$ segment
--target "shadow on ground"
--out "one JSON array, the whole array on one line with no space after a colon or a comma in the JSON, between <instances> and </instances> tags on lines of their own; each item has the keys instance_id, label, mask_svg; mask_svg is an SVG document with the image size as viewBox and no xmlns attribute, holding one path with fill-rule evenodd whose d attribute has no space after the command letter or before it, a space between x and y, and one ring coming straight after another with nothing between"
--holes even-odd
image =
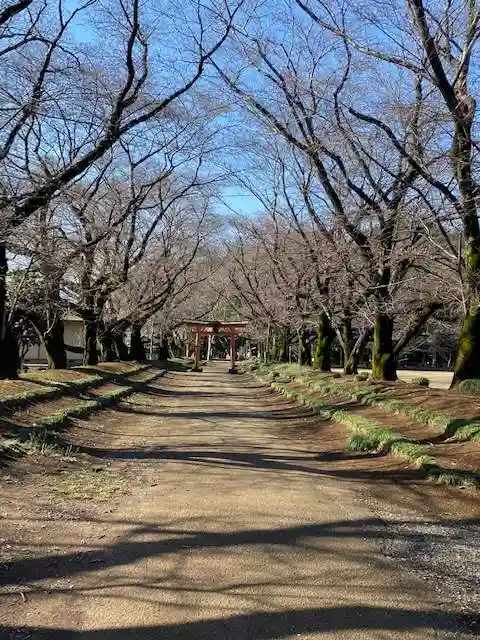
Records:
<instances>
[{"instance_id":1,"label":"shadow on ground","mask_svg":"<svg viewBox=\"0 0 480 640\"><path fill-rule=\"evenodd\" d=\"M24 629L25 633L30 633L33 640L128 640L155 640L159 638L182 640L255 640L280 639L307 633L325 633L335 631L351 631L354 639L356 630L381 630L401 632L415 629L430 628L433 619L435 629L439 631L454 631L459 623L468 627L472 621L471 617L447 612L368 607L364 606L353 607L339 607L287 610L279 612L265 612L175 624L144 627L128 627L87 631L71 631L67 629ZM4 638L15 638L6 634Z\"/></svg>"}]
</instances>

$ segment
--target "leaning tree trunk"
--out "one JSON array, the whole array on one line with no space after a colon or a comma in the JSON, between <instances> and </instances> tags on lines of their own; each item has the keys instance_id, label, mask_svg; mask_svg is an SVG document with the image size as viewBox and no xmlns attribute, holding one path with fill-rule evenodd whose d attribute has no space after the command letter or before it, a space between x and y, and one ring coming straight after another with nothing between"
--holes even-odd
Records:
<instances>
[{"instance_id":1,"label":"leaning tree trunk","mask_svg":"<svg viewBox=\"0 0 480 640\"><path fill-rule=\"evenodd\" d=\"M352 374L358 372L358 365L364 349L367 343L371 339L372 329L364 329L361 333L352 349L351 350L348 361L345 362L345 374Z\"/></svg>"},{"instance_id":2,"label":"leaning tree trunk","mask_svg":"<svg viewBox=\"0 0 480 640\"><path fill-rule=\"evenodd\" d=\"M395 381L397 379L396 366L396 360L394 352L393 337L393 319L388 315L384 313L378 313L375 324L374 331L374 337L372 357L372 380L379 380Z\"/></svg>"},{"instance_id":3,"label":"leaning tree trunk","mask_svg":"<svg viewBox=\"0 0 480 640\"><path fill-rule=\"evenodd\" d=\"M0 244L0 379L10 378L14 378L18 377L18 366L19 362L18 353L18 345L12 330L8 323L7 296L6 278L8 270L8 264L5 244Z\"/></svg>"},{"instance_id":4,"label":"leaning tree trunk","mask_svg":"<svg viewBox=\"0 0 480 640\"><path fill-rule=\"evenodd\" d=\"M43 333L43 339L45 348L47 355L48 369L65 369L67 366L67 360L66 349L64 339L64 323L58 316L53 322L51 327Z\"/></svg>"},{"instance_id":5,"label":"leaning tree trunk","mask_svg":"<svg viewBox=\"0 0 480 640\"><path fill-rule=\"evenodd\" d=\"M358 373L358 367L360 355L359 351L356 353L350 353L349 357L345 360L344 365L344 375L353 375Z\"/></svg>"},{"instance_id":6,"label":"leaning tree trunk","mask_svg":"<svg viewBox=\"0 0 480 640\"><path fill-rule=\"evenodd\" d=\"M143 343L141 335L142 324L138 323L132 323L131 328L131 339L129 357L130 359L142 362L147 360L146 352Z\"/></svg>"},{"instance_id":7,"label":"leaning tree trunk","mask_svg":"<svg viewBox=\"0 0 480 640\"><path fill-rule=\"evenodd\" d=\"M118 358L122 361L125 361L129 359L129 351L127 346L124 340L124 331L120 330L113 330L113 337Z\"/></svg>"},{"instance_id":8,"label":"leaning tree trunk","mask_svg":"<svg viewBox=\"0 0 480 640\"><path fill-rule=\"evenodd\" d=\"M330 319L327 313L323 312L320 317L319 325L317 331L317 338L313 364L314 368L327 372L331 370L331 356L334 333L332 328Z\"/></svg>"},{"instance_id":9,"label":"leaning tree trunk","mask_svg":"<svg viewBox=\"0 0 480 640\"><path fill-rule=\"evenodd\" d=\"M93 366L98 364L98 352L97 348L98 326L98 319L93 313L92 314L84 318L85 338L84 364Z\"/></svg>"}]
</instances>

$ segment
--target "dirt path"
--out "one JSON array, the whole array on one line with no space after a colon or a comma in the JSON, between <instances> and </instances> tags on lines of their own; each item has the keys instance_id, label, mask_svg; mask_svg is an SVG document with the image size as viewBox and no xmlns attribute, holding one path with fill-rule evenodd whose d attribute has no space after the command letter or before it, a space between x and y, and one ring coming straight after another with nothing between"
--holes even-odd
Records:
<instances>
[{"instance_id":1,"label":"dirt path","mask_svg":"<svg viewBox=\"0 0 480 640\"><path fill-rule=\"evenodd\" d=\"M0 637L14 639L48 639L123 640L151 638L246 640L274 638L410 639L463 638L462 626L475 620L442 590L437 591L408 567L408 544L413 522L428 527L434 511L444 527L454 516L457 533L478 517L477 501L443 489L440 508L437 490L419 483L387 458L382 469L374 457L342 453L341 432L244 376L228 377L225 365L214 365L201 374L170 373L123 403L88 420L76 420L69 438L83 453L80 462L53 460L48 474L41 459L24 476L25 467L13 467L2 483L1 536L3 557L0 576ZM89 500L71 500L86 478L95 489ZM391 530L402 548L392 550Z\"/></svg>"}]
</instances>

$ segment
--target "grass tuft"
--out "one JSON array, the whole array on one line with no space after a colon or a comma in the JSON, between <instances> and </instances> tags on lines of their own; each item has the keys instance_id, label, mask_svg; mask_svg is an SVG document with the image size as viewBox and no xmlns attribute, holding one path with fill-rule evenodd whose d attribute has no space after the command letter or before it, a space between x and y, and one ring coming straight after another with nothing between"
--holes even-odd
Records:
<instances>
[{"instance_id":1,"label":"grass tuft","mask_svg":"<svg viewBox=\"0 0 480 640\"><path fill-rule=\"evenodd\" d=\"M440 485L454 486L472 490L476 490L480 488L480 476L469 471L455 470L446 469L433 465L428 471L428 476L430 480Z\"/></svg>"},{"instance_id":2,"label":"grass tuft","mask_svg":"<svg viewBox=\"0 0 480 640\"><path fill-rule=\"evenodd\" d=\"M430 383L430 382L429 378L420 376L412 378L411 383L412 384L419 386L425 387L429 387Z\"/></svg>"},{"instance_id":3,"label":"grass tuft","mask_svg":"<svg viewBox=\"0 0 480 640\"><path fill-rule=\"evenodd\" d=\"M369 378L369 373L367 372L360 372L355 376L355 380L359 381L360 382L364 382L368 380Z\"/></svg>"},{"instance_id":4,"label":"grass tuft","mask_svg":"<svg viewBox=\"0 0 480 640\"><path fill-rule=\"evenodd\" d=\"M462 381L458 384L457 389L463 392L472 393L480 393L480 379L467 379Z\"/></svg>"},{"instance_id":5,"label":"grass tuft","mask_svg":"<svg viewBox=\"0 0 480 640\"><path fill-rule=\"evenodd\" d=\"M56 480L53 490L64 497L73 500L94 500L107 501L116 495L127 492L127 483L118 475L102 468L96 468L92 470L82 470L73 472L69 472L68 476Z\"/></svg>"}]
</instances>

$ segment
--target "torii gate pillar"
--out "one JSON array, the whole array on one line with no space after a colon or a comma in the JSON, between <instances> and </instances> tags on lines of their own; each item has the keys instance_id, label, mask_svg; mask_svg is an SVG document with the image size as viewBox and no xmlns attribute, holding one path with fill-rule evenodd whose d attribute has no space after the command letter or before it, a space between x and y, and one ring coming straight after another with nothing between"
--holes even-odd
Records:
<instances>
[{"instance_id":1,"label":"torii gate pillar","mask_svg":"<svg viewBox=\"0 0 480 640\"><path fill-rule=\"evenodd\" d=\"M234 329L230 329L230 338L231 360L231 367L228 372L231 374L238 374L238 370L236 367L236 334Z\"/></svg>"},{"instance_id":2,"label":"torii gate pillar","mask_svg":"<svg viewBox=\"0 0 480 640\"><path fill-rule=\"evenodd\" d=\"M230 350L231 366L229 370L229 374L237 374L238 370L236 367L236 337L238 333L247 326L248 322L243 321L235 322L207 321L188 321L184 323L195 332L195 347L193 372L198 372L202 371L200 365L201 345L202 335L208 335L210 339L212 335L223 334L229 335L230 339Z\"/></svg>"},{"instance_id":3,"label":"torii gate pillar","mask_svg":"<svg viewBox=\"0 0 480 640\"><path fill-rule=\"evenodd\" d=\"M200 366L200 358L201 344L201 340L200 336L201 332L198 328L196 332L195 343L195 357L194 366L191 371L197 372L201 372L203 370Z\"/></svg>"}]
</instances>

